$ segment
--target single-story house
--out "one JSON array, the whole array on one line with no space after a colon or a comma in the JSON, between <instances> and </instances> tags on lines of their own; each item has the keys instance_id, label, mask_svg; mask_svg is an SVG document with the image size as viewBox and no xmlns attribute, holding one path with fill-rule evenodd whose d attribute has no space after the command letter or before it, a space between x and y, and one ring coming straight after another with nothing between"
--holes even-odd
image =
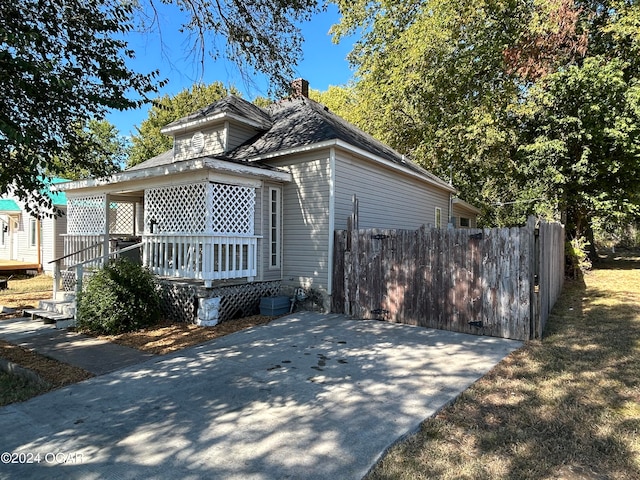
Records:
<instances>
[{"instance_id":1,"label":"single-story house","mask_svg":"<svg viewBox=\"0 0 640 480\"><path fill-rule=\"evenodd\" d=\"M114 237L130 237L141 242L143 262L159 277L202 280L208 289L224 284L276 281L288 292L300 287L319 293L327 307L331 297L334 230L346 228L354 194L359 200L359 227L416 229L423 225L446 227L456 204L454 187L308 98L308 83L301 78L293 83L296 94L262 109L233 94L164 127L161 132L174 137L173 149L108 178L76 181L57 186L67 193L68 218L66 255L83 250L82 256L69 257L78 260L105 255L114 244ZM467 204L464 216L475 226L474 208Z\"/></svg>"},{"instance_id":2,"label":"single-story house","mask_svg":"<svg viewBox=\"0 0 640 480\"><path fill-rule=\"evenodd\" d=\"M44 216L38 218L30 214L25 207L25 202L12 194L3 195L0 199L0 260L9 261L7 267L18 269L33 269L52 274L53 266L49 262L61 256L63 251L63 236L66 232L66 196L64 192L52 192L49 187L43 191L51 200L54 208L62 212L61 216ZM61 178L54 178L47 182L51 185L55 185L69 181Z\"/></svg>"}]
</instances>

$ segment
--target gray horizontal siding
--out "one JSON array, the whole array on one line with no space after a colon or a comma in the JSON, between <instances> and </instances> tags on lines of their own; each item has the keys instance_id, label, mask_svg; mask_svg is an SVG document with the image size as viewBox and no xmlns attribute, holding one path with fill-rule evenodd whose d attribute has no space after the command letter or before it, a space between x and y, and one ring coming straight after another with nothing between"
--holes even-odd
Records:
<instances>
[{"instance_id":1,"label":"gray horizontal siding","mask_svg":"<svg viewBox=\"0 0 640 480\"><path fill-rule=\"evenodd\" d=\"M348 215L352 214L352 195L357 195L359 202L359 228L416 229L423 225L435 225L435 207L441 208L442 216L442 226L446 226L449 212L449 192L437 188L408 175L395 173L383 166L337 151L336 155L335 214L335 229L346 229Z\"/></svg>"},{"instance_id":2,"label":"gray horizontal siding","mask_svg":"<svg viewBox=\"0 0 640 480\"><path fill-rule=\"evenodd\" d=\"M227 134L228 135L227 142L227 151L230 151L237 147L256 135L259 131L246 125L238 124L233 122L229 122L229 128Z\"/></svg>"},{"instance_id":3,"label":"gray horizontal siding","mask_svg":"<svg viewBox=\"0 0 640 480\"><path fill-rule=\"evenodd\" d=\"M329 204L330 184L329 149L310 154L288 157L286 161L274 162L273 165L286 166L293 176L293 182L285 185L283 189L283 284L300 285L326 292L328 287L329 259L329 229Z\"/></svg>"}]
</instances>

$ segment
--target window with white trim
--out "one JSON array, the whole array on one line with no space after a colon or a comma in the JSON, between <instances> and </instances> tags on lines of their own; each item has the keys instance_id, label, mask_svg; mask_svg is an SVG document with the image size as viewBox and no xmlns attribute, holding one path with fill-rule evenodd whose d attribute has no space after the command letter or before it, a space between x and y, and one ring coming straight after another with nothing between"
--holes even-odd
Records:
<instances>
[{"instance_id":1,"label":"window with white trim","mask_svg":"<svg viewBox=\"0 0 640 480\"><path fill-rule=\"evenodd\" d=\"M33 218L30 218L29 229L29 246L32 247L36 247L37 245L37 219Z\"/></svg>"},{"instance_id":2,"label":"window with white trim","mask_svg":"<svg viewBox=\"0 0 640 480\"><path fill-rule=\"evenodd\" d=\"M1 231L0 236L0 245L1 247L5 247L7 242L6 243L6 239L8 235L9 229L9 224L4 221L0 221L0 227Z\"/></svg>"},{"instance_id":3,"label":"window with white trim","mask_svg":"<svg viewBox=\"0 0 640 480\"><path fill-rule=\"evenodd\" d=\"M435 224L436 228L441 228L442 224L442 215L441 208L439 207L435 207Z\"/></svg>"},{"instance_id":4,"label":"window with white trim","mask_svg":"<svg viewBox=\"0 0 640 480\"><path fill-rule=\"evenodd\" d=\"M270 256L269 265L270 268L279 268L280 264L281 232L280 228L281 220L281 190L278 188L269 188L269 258Z\"/></svg>"}]
</instances>

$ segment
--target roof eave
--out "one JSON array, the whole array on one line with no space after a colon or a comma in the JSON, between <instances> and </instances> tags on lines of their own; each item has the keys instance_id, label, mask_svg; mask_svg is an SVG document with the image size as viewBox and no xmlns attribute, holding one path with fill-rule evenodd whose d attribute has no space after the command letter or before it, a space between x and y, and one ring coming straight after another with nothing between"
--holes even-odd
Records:
<instances>
[{"instance_id":1,"label":"roof eave","mask_svg":"<svg viewBox=\"0 0 640 480\"><path fill-rule=\"evenodd\" d=\"M250 162L272 159L277 157L312 151L325 148L337 147L349 152L365 157L385 166L389 168L419 179L439 188L452 193L457 193L457 189L443 180L439 181L433 178L429 172L416 164L412 166L420 171L417 171L372 153L364 149L354 146L349 143L339 139L333 139L312 144L278 151L267 154L250 157Z\"/></svg>"},{"instance_id":2,"label":"roof eave","mask_svg":"<svg viewBox=\"0 0 640 480\"><path fill-rule=\"evenodd\" d=\"M233 113L223 111L215 114L192 120L180 123L167 125L159 130L166 135L174 135L180 133L184 133L222 120L233 120L261 130L268 130L271 126L270 124L255 121Z\"/></svg>"},{"instance_id":3,"label":"roof eave","mask_svg":"<svg viewBox=\"0 0 640 480\"><path fill-rule=\"evenodd\" d=\"M285 182L292 182L292 177L291 173L261 168L250 165L234 163L206 157L130 171L124 171L105 178L81 180L57 184L55 190L65 191L104 186L110 184L127 182L165 176L171 174L188 172L207 168L228 173L241 174Z\"/></svg>"}]
</instances>

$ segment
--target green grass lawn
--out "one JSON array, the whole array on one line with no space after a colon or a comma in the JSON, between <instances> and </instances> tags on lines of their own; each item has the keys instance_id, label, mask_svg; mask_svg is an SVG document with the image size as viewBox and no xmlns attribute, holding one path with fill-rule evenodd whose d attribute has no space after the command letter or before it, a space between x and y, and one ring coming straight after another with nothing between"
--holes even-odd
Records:
<instances>
[{"instance_id":1,"label":"green grass lawn","mask_svg":"<svg viewBox=\"0 0 640 480\"><path fill-rule=\"evenodd\" d=\"M640 479L640 258L607 260L586 275L583 281L567 282L548 324L543 341L532 341L508 357L491 372L463 394L455 403L423 423L420 432L391 449L366 479L581 479Z\"/></svg>"}]
</instances>

